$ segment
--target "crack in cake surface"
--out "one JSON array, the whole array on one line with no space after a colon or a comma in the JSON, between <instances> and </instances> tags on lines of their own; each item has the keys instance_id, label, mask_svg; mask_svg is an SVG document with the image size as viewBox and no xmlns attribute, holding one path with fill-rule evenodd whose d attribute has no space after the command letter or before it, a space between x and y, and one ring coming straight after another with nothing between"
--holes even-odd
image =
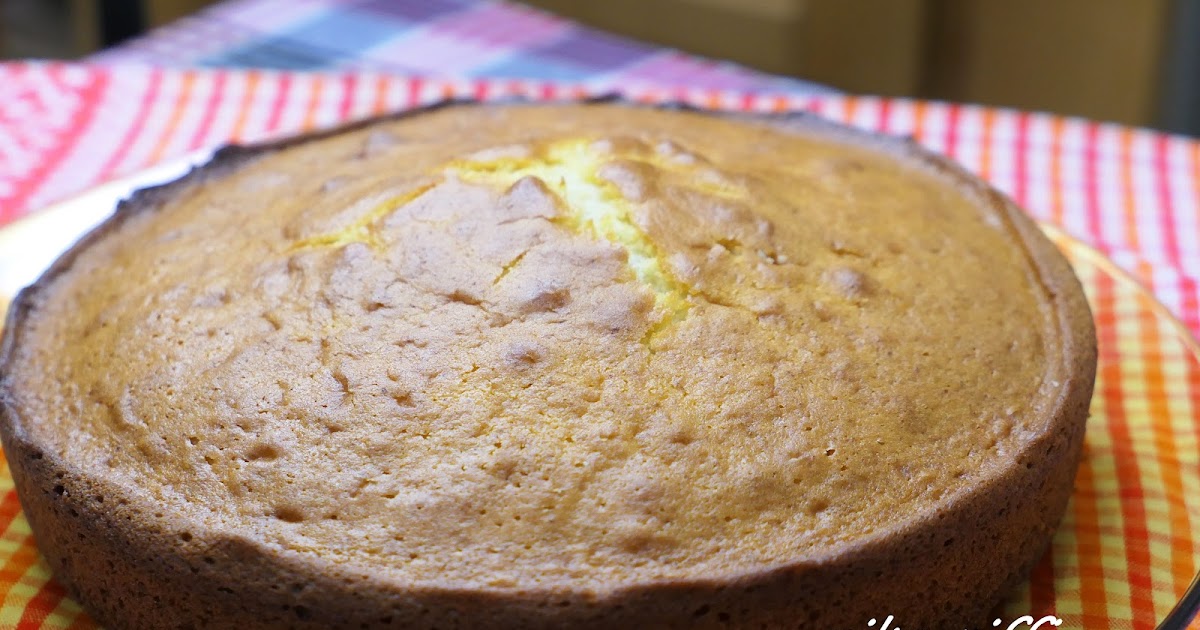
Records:
<instances>
[{"instance_id":1,"label":"crack in cake surface","mask_svg":"<svg viewBox=\"0 0 1200 630\"><path fill-rule=\"evenodd\" d=\"M592 140L574 138L545 143L526 155L489 155L485 152L478 157L451 162L446 171L465 182L506 188L529 176L541 181L562 203L565 215L556 221L577 233L590 235L618 246L626 253L629 267L636 279L654 293L656 305L666 313L650 330L648 337L666 325L685 318L693 303L692 288L677 278L667 269L664 253L637 223L633 215L633 202L622 193L618 186L601 175L601 169L619 158L631 159L658 167L658 159L651 163L645 155L633 156L605 150ZM722 192L713 186L712 192Z\"/></svg>"},{"instance_id":2,"label":"crack in cake surface","mask_svg":"<svg viewBox=\"0 0 1200 630\"><path fill-rule=\"evenodd\" d=\"M291 246L290 251L327 247L336 248L355 243L362 243L376 249L381 248L384 244L378 233L378 224L387 217L435 187L437 183L426 183L406 192L386 198L372 206L369 211L342 228L299 240Z\"/></svg>"},{"instance_id":3,"label":"crack in cake surface","mask_svg":"<svg viewBox=\"0 0 1200 630\"><path fill-rule=\"evenodd\" d=\"M602 174L603 167L623 161L670 173L690 175L687 187L704 195L729 200L745 199L747 192L710 169L700 170L698 158L671 143L661 143L654 149L641 142L623 143L585 138L568 138L539 144L531 152L520 146L515 153L496 149L480 151L467 158L452 161L437 170L466 183L506 189L526 178L534 178L546 186L561 202L565 215L551 220L579 234L584 234L616 245L626 253L628 267L638 282L650 289L663 315L649 327L641 342L647 343L665 328L686 318L698 295L667 268L665 254L633 217L635 202L623 194L619 186ZM380 222L438 185L441 180L377 202L369 211L342 228L302 239L293 244L290 251L320 248L337 248L359 242L378 250L385 246L376 227ZM511 267L504 267L501 278Z\"/></svg>"}]
</instances>

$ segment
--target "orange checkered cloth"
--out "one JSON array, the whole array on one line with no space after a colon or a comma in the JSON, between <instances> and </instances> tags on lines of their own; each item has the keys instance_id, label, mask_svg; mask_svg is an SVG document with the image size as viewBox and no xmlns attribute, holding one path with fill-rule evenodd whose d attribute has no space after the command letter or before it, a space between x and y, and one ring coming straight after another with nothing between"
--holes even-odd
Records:
<instances>
[{"instance_id":1,"label":"orange checkered cloth","mask_svg":"<svg viewBox=\"0 0 1200 630\"><path fill-rule=\"evenodd\" d=\"M1182 598L1200 565L1200 350L1193 338L1200 328L1200 143L1185 138L1083 120L974 106L858 97L736 93L630 85L619 91L626 98L642 101L682 101L699 107L744 111L806 111L871 130L910 135L933 150L949 155L1009 194L1041 221L1074 263L1094 308L1100 343L1100 366L1082 465L1070 508L1051 548L1007 606L1002 627L1021 615L1061 617L1063 628L1152 630ZM76 192L202 147L298 132L450 98L497 99L509 98L566 99L594 95L586 86L531 82L445 82L367 73L329 74L183 70L30 63L0 66L0 225ZM0 628L94 628L94 622L63 592L38 554L5 466L0 471Z\"/></svg>"}]
</instances>

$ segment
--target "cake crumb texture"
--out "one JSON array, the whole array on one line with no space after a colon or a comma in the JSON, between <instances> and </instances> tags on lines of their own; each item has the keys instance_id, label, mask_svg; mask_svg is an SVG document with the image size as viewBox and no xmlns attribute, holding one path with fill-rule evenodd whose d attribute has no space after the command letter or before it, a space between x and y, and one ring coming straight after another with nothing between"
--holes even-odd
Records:
<instances>
[{"instance_id":1,"label":"cake crumb texture","mask_svg":"<svg viewBox=\"0 0 1200 630\"><path fill-rule=\"evenodd\" d=\"M950 515L957 500L982 523L995 510L1040 506L1023 526L1046 539L1066 499L1083 420L1061 427L1062 390L1073 380L1057 291L1023 243L1023 236L987 197L926 164L834 135L691 113L597 104L585 107L448 107L258 154L226 172L180 184L152 211L130 212L34 296L6 374L13 416L40 420L22 425L22 439L69 462L75 479L102 479L138 527L176 541L185 563L265 555L288 567L318 565L323 575L382 584L437 610L469 611L472 605L421 600L419 593L481 593L503 600L562 600L594 612L647 584L713 584L871 547L920 518ZM970 494L1001 479L1044 489L1051 470L1067 484L1024 502L977 504ZM756 616L713 601L708 611L678 594L690 622L737 625ZM946 565L943 585L913 584L913 594L937 602L948 581L979 582L966 562ZM327 613L310 605L283 618L301 624ZM893 565L880 561L853 569L886 574ZM1043 543L1019 541L1021 563ZM1033 444L1045 463L1027 468ZM950 549L955 536L922 542ZM921 549L905 547L895 558L920 557Z\"/></svg>"}]
</instances>

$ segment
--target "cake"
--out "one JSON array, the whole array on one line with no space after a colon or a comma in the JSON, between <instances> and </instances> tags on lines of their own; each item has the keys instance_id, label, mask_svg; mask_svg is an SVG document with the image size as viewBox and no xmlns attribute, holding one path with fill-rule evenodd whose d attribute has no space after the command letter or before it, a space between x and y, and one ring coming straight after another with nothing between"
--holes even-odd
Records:
<instances>
[{"instance_id":1,"label":"cake","mask_svg":"<svg viewBox=\"0 0 1200 630\"><path fill-rule=\"evenodd\" d=\"M227 149L179 181L137 193L14 301L0 350L0 434L23 507L55 576L108 628L752 627L869 628L889 615L902 628L991 627L989 613L1041 556L1065 510L1079 458L1095 368L1095 334L1082 292L1066 261L1011 202L963 170L904 141L867 135L804 116L732 116L611 103L447 105L264 146Z\"/></svg>"}]
</instances>

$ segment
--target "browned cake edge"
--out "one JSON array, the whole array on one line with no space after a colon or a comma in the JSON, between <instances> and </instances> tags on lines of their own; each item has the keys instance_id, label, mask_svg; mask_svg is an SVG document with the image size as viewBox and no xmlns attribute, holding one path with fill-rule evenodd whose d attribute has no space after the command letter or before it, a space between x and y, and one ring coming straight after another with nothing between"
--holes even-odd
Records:
<instances>
[{"instance_id":1,"label":"browned cake edge","mask_svg":"<svg viewBox=\"0 0 1200 630\"><path fill-rule=\"evenodd\" d=\"M17 416L11 375L0 371L0 435L21 502L41 549L61 583L100 621L111 628L200 628L291 627L301 628L452 627L778 627L867 628L867 620L894 615L903 628L990 627L985 617L1027 573L1046 547L1063 514L1073 487L1095 375L1096 341L1090 312L1079 284L1065 259L1013 202L952 162L902 140L882 139L807 116L759 116L779 124L857 134L875 144L895 148L948 175L987 201L1025 251L1053 306L1063 345L1063 381L1047 431L1028 442L1005 472L986 480L967 494L946 497L934 511L877 534L849 550L804 558L770 569L729 578L648 583L602 597L533 589L503 595L445 589L418 591L333 566L321 567L272 554L252 540L198 533L181 538L184 528L168 514L146 515L113 489L81 474L81 469L31 440L25 428L39 419ZM115 215L78 242L13 302L0 346L0 369L6 370L45 291L93 243L103 239L132 214L156 210L193 182L219 178L258 155L347 130L343 128L252 147L227 147L179 181L140 191L120 204Z\"/></svg>"}]
</instances>

